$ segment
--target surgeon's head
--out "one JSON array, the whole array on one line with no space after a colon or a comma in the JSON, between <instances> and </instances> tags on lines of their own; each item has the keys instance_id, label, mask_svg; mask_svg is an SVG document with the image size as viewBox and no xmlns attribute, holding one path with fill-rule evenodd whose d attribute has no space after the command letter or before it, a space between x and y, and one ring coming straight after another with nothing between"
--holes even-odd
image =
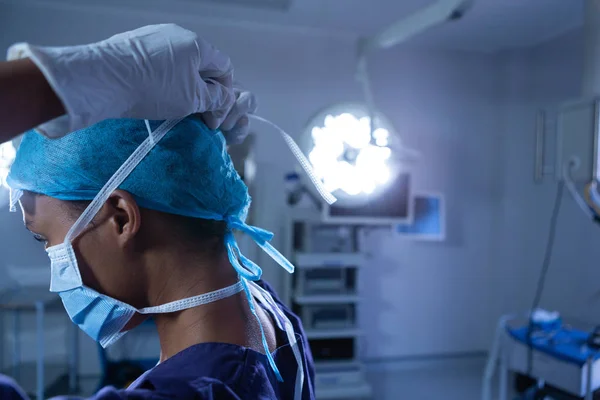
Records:
<instances>
[{"instance_id":1,"label":"surgeon's head","mask_svg":"<svg viewBox=\"0 0 600 400\"><path fill-rule=\"evenodd\" d=\"M156 296L166 295L164 289L175 280L183 282L192 275L197 279L199 271L221 276L225 282L229 275L236 276L233 269L219 267L228 261L224 243L228 218L245 219L250 202L246 186L234 169L221 132L209 130L199 119L187 118L175 126L143 159L102 205L89 224L71 241L81 278L85 286L138 308L172 301L178 298L148 298L149 294ZM56 140L48 139L32 131L25 134L7 181L11 188L23 192L20 201L25 223L36 239L50 248L60 245L77 220L103 187L128 158L149 136L144 120L108 120ZM192 261L178 266L178 271L168 271L164 266L191 257ZM162 122L149 122L153 130Z\"/></svg>"}]
</instances>

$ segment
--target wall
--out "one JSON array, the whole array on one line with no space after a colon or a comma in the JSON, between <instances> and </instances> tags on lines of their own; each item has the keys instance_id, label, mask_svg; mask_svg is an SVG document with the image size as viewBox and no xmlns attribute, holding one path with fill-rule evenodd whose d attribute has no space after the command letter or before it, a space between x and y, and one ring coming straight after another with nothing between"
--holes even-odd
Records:
<instances>
[{"instance_id":1,"label":"wall","mask_svg":"<svg viewBox=\"0 0 600 400\"><path fill-rule=\"evenodd\" d=\"M527 310L531 307L548 235L549 223L557 187L556 181L548 176L541 185L533 183L535 115L537 110L544 109L554 116L559 103L578 98L581 92L583 52L583 34L578 30L533 49L502 54L503 104L504 124L503 129L504 175L501 182L503 195L496 222L498 227L494 251L496 262L493 279L495 292L492 310L498 316L503 313ZM559 310L565 315L597 324L600 316L596 261L600 255L600 249L597 245L598 228L586 219L570 197L565 192L560 213L553 255L541 304L542 307ZM550 165L554 159L554 138L550 135L547 158Z\"/></svg>"},{"instance_id":2,"label":"wall","mask_svg":"<svg viewBox=\"0 0 600 400\"><path fill-rule=\"evenodd\" d=\"M404 54L398 51L396 61L384 62L385 53L381 55L375 90L385 113L393 118L397 128L409 144L423 153L423 159L414 169L414 191L425 190L439 191L445 194L448 213L448 240L444 243L412 242L381 231L373 233L369 239L372 260L365 269L364 286L369 294L363 311L369 331L366 342L368 356L377 359L484 351L488 338L489 277L492 266L490 255L492 240L492 213L499 202L496 183L502 155L497 151L500 117L496 110L501 106L498 94L498 76L497 59L493 56L453 53Z\"/></svg>"},{"instance_id":3,"label":"wall","mask_svg":"<svg viewBox=\"0 0 600 400\"><path fill-rule=\"evenodd\" d=\"M496 56L442 51L396 49L378 54L372 62L373 83L378 105L391 120L408 145L421 151L424 157L415 169L415 189L440 191L446 194L448 213L448 242L441 244L414 243L378 232L368 238L371 259L364 272L362 284L365 290L364 323L366 327L367 357L374 359L478 351L487 348L491 323L489 305L492 300L491 282L494 211L499 207L503 153L499 149L501 130L500 66ZM347 38L283 32L276 34L255 29L239 30L198 24L190 17L123 12L116 14L103 11L65 10L0 4L0 49L15 41L28 41L41 44L70 44L90 42L127 29L167 20L180 23L194 30L230 55L236 66L236 76L258 95L261 115L271 119L297 137L312 114L332 103L361 99L360 87L353 80L354 42ZM282 175L293 167L293 158L278 135L267 128L255 125L259 133L256 150L259 169L257 183L260 190L255 199L259 225L279 232L282 213ZM8 243L1 264L17 266L46 265L45 256L22 228L18 216L1 213L2 243ZM278 283L282 274L262 255L258 260L265 268L267 277ZM94 360L84 364L84 373L95 372ZM83 341L89 355L93 344ZM277 239L274 244L283 247Z\"/></svg>"}]
</instances>

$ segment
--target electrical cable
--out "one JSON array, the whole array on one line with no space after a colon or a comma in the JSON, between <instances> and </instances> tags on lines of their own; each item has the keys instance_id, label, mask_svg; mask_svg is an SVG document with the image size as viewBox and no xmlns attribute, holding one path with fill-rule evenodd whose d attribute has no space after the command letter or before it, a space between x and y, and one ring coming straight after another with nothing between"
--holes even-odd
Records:
<instances>
[{"instance_id":1,"label":"electrical cable","mask_svg":"<svg viewBox=\"0 0 600 400\"><path fill-rule=\"evenodd\" d=\"M533 331L534 324L533 321L533 314L539 305L543 291L548 270L551 263L552 252L555 240L557 223L564 190L564 181L560 181L557 188L556 195L550 221L550 225L541 269L533 302L529 317L527 336L528 353L527 366L527 375L531 375L533 352L531 338Z\"/></svg>"}]
</instances>

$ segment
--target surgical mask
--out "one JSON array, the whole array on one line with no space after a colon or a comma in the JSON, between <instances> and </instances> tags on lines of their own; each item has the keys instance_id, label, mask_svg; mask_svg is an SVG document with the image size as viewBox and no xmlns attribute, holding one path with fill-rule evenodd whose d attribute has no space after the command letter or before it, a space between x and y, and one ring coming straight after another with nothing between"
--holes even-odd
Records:
<instances>
[{"instance_id":1,"label":"surgical mask","mask_svg":"<svg viewBox=\"0 0 600 400\"><path fill-rule=\"evenodd\" d=\"M47 249L51 264L51 290L58 293L70 318L78 327L104 347L109 346L125 334L124 328L136 313L145 315L175 312L213 302L235 295L244 289L241 281L228 287L204 294L156 306L139 309L108 296L101 294L82 284L70 289L64 289L73 285L69 282L77 282L71 278L79 276L78 267L71 243L64 243Z\"/></svg>"}]
</instances>

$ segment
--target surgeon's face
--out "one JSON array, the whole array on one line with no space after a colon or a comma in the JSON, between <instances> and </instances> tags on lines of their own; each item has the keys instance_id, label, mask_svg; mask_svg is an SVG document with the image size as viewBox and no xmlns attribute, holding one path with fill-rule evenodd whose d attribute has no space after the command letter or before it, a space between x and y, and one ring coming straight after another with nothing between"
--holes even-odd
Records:
<instances>
[{"instance_id":1,"label":"surgeon's face","mask_svg":"<svg viewBox=\"0 0 600 400\"><path fill-rule=\"evenodd\" d=\"M135 248L135 237L139 228L139 210L129 193L118 191L107 202L80 236L72 242L77 258L79 270L85 285L97 291L127 303L135 307L143 307L145 303L145 276L141 258ZM49 247L61 244L81 212L73 210L70 203L45 196L25 193L20 201L23 212L25 225L38 241Z\"/></svg>"}]
</instances>

